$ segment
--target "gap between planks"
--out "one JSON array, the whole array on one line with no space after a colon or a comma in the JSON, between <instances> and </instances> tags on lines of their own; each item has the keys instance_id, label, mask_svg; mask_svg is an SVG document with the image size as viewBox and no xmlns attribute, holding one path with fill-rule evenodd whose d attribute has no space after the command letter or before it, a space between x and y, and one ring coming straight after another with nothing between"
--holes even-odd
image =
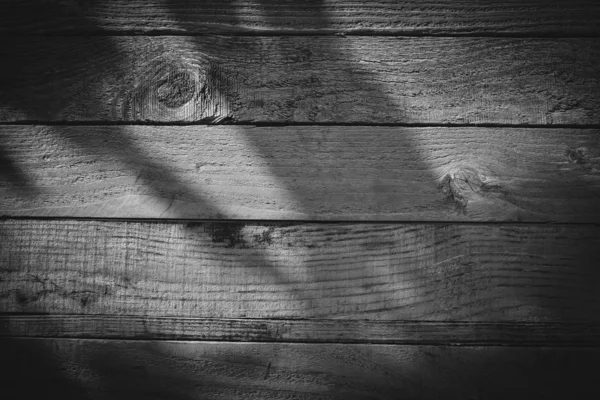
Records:
<instances>
[{"instance_id":1,"label":"gap between planks","mask_svg":"<svg viewBox=\"0 0 600 400\"><path fill-rule=\"evenodd\" d=\"M99 315L20 315L2 314L0 318L0 337L24 337L90 339L139 340L261 342L364 344L466 346L534 346L600 347L600 323L537 323L517 322L427 321L378 321L374 320L248 319L184 318Z\"/></svg>"},{"instance_id":2,"label":"gap between planks","mask_svg":"<svg viewBox=\"0 0 600 400\"><path fill-rule=\"evenodd\" d=\"M600 124L531 124L479 123L385 123L321 122L317 123L307 122L263 122L231 121L221 122L216 124L202 121L193 122L179 121L162 122L158 121L74 121L66 120L58 121L36 120L21 120L17 121L0 121L0 126L11 126L50 127L54 126L77 127L100 127L121 126L125 127L132 126L165 127L208 127L221 126L247 128L277 128L312 127L316 128L345 127L367 128L372 127L407 128L494 128L517 129L544 129L548 130L557 129L600 129Z\"/></svg>"},{"instance_id":3,"label":"gap between planks","mask_svg":"<svg viewBox=\"0 0 600 400\"><path fill-rule=\"evenodd\" d=\"M394 224L411 226L418 225L445 226L449 224L460 226L478 225L483 226L531 226L574 227L591 228L600 227L600 223L588 222L574 222L540 221L536 222L524 221L445 221L409 220L405 221L383 220L335 220L267 219L205 219L165 218L161 219L157 218L91 217L63 216L59 217L47 216L22 216L0 215L0 223L4 221L36 221L61 222L78 221L83 222L87 221L132 223L161 224L231 224L245 225L249 224L262 225L273 225L280 224L285 226L306 224L325 225L353 224L386 225Z\"/></svg>"}]
</instances>

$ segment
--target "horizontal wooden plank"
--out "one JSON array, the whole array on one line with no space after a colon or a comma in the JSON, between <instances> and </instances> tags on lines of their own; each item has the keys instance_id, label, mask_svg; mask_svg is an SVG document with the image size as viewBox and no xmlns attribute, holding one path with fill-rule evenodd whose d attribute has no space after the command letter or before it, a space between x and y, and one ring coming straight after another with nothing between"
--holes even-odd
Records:
<instances>
[{"instance_id":1,"label":"horizontal wooden plank","mask_svg":"<svg viewBox=\"0 0 600 400\"><path fill-rule=\"evenodd\" d=\"M217 343L36 339L2 339L0 345L4 392L19 398L41 398L49 392L61 398L96 399L284 399L436 399L497 399L598 398L600 391L593 366L600 362L600 348L532 348L309 344Z\"/></svg>"},{"instance_id":2,"label":"horizontal wooden plank","mask_svg":"<svg viewBox=\"0 0 600 400\"><path fill-rule=\"evenodd\" d=\"M475 322L453 321L448 322L416 321L338 320L306 319L291 320L279 319L221 319L103 315L9 315L0 315L0 336L9 337L84 338L170 340L188 340L246 342L291 342L447 345L553 346L600 346L600 324L497 322Z\"/></svg>"},{"instance_id":3,"label":"horizontal wooden plank","mask_svg":"<svg viewBox=\"0 0 600 400\"><path fill-rule=\"evenodd\" d=\"M596 1L582 0L507 0L503 1L447 0L425 1L411 0L373 0L368 2L349 0L311 0L307 1L253 0L224 1L144 0L57 1L27 0L6 0L1 3L5 10L0 16L0 33L103 33L107 31L135 33L229 33L233 32L290 34L303 33L448 34L523 34L546 35L587 35L600 33L600 7Z\"/></svg>"},{"instance_id":4,"label":"horizontal wooden plank","mask_svg":"<svg viewBox=\"0 0 600 400\"><path fill-rule=\"evenodd\" d=\"M194 223L4 220L0 226L3 245L0 249L0 312L168 317L225 318L345 319L506 322L510 321L600 323L600 271L597 261L600 256L600 228L587 226L516 226L471 224L433 225L409 224L278 224L218 222Z\"/></svg>"},{"instance_id":5,"label":"horizontal wooden plank","mask_svg":"<svg viewBox=\"0 0 600 400\"><path fill-rule=\"evenodd\" d=\"M600 134L599 130L559 129L351 127L149 126L0 126L0 139L9 168L0 175L0 213L5 215L146 218L196 218L322 220L535 221L600 222Z\"/></svg>"},{"instance_id":6,"label":"horizontal wooden plank","mask_svg":"<svg viewBox=\"0 0 600 400\"><path fill-rule=\"evenodd\" d=\"M228 120L237 122L322 123L533 124L600 124L600 42L596 39L445 38L355 37L236 37L214 36L178 37L111 37L5 37L0 40L0 57L3 61L3 73L0 77L0 121L91 121L216 122Z\"/></svg>"}]
</instances>

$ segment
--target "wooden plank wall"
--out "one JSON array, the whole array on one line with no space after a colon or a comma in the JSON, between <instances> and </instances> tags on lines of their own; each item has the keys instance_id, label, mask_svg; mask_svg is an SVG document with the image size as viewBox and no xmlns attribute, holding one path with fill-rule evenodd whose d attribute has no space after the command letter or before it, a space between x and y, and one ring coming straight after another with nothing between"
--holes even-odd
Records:
<instances>
[{"instance_id":1,"label":"wooden plank wall","mask_svg":"<svg viewBox=\"0 0 600 400\"><path fill-rule=\"evenodd\" d=\"M36 399L49 393L76 399L417 399L594 398L600 395L594 367L600 360L600 2L579 0L291 1L262 0L216 1L151 0L77 1L7 0L0 2L0 276L0 357L3 397Z\"/></svg>"}]
</instances>

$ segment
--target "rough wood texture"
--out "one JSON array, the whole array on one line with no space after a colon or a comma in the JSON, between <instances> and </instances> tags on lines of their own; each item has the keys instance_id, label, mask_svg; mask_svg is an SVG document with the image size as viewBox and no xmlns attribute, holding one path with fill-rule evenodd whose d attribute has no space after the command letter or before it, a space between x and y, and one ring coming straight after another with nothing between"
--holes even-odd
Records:
<instances>
[{"instance_id":1,"label":"rough wood texture","mask_svg":"<svg viewBox=\"0 0 600 400\"><path fill-rule=\"evenodd\" d=\"M579 324L569 323L477 322L454 321L448 322L418 321L336 320L305 319L301 320L269 319L223 319L97 315L22 315L9 314L0 316L0 336L9 337L101 338L106 339L197 340L260 342L360 343L381 344L458 345L547 346L600 346L600 323Z\"/></svg>"},{"instance_id":2,"label":"rough wood texture","mask_svg":"<svg viewBox=\"0 0 600 400\"><path fill-rule=\"evenodd\" d=\"M50 393L60 398L87 399L246 399L508 399L599 398L596 369L589 367L600 363L600 348L553 348L454 347L370 345L164 342L38 339L4 339L0 341L1 362L3 369L3 393L8 393L8 398L39 399Z\"/></svg>"},{"instance_id":3,"label":"rough wood texture","mask_svg":"<svg viewBox=\"0 0 600 400\"><path fill-rule=\"evenodd\" d=\"M600 7L597 1L573 0L507 0L503 1L449 0L424 1L416 0L372 0L368 1L334 0L285 1L277 0L199 0L190 2L185 0L119 0L81 1L5 0L1 3L4 11L0 16L0 33L100 33L111 32L177 34L229 32L276 34L320 33L437 35L450 34L563 35L597 35L600 30Z\"/></svg>"},{"instance_id":4,"label":"rough wood texture","mask_svg":"<svg viewBox=\"0 0 600 400\"><path fill-rule=\"evenodd\" d=\"M3 245L0 251L0 312L17 313L91 314L210 318L318 318L390 320L567 322L596 323L600 321L600 299L598 295L600 244L599 228L582 226L553 226L346 224L306 224L194 223L180 224L124 222L5 220L0 227Z\"/></svg>"},{"instance_id":5,"label":"rough wood texture","mask_svg":"<svg viewBox=\"0 0 600 400\"><path fill-rule=\"evenodd\" d=\"M0 213L7 215L44 216L263 219L469 221L545 221L600 222L600 132L596 130L562 129L349 127L310 127L192 126L178 127L122 126L0 126L0 139L9 168L0 175Z\"/></svg>"},{"instance_id":6,"label":"rough wood texture","mask_svg":"<svg viewBox=\"0 0 600 400\"><path fill-rule=\"evenodd\" d=\"M3 38L0 42L0 57L3 61L3 73L0 77L0 121L203 121L336 123L553 124L600 124L600 42L596 39L435 38L359 37L235 37L209 36L183 37L117 37L51 37Z\"/></svg>"},{"instance_id":7,"label":"rough wood texture","mask_svg":"<svg viewBox=\"0 0 600 400\"><path fill-rule=\"evenodd\" d=\"M600 4L586 1L390 1L207 1L7 0L0 3L0 216L158 217L154 222L3 219L0 224L0 389L6 398L137 399L409 398L413 399L600 398L594 368L600 360L600 225L336 223L168 222L160 218L222 218L358 220L600 222L600 131L600 122ZM433 124L438 128L339 127L360 124L390 125ZM241 125L258 122L317 126L262 128ZM226 127L172 126L179 123L236 123ZM98 126L59 126L78 122L103 124ZM516 129L481 128L509 124ZM174 342L170 339L198 340L202 343ZM164 33L193 36L147 36Z\"/></svg>"}]
</instances>

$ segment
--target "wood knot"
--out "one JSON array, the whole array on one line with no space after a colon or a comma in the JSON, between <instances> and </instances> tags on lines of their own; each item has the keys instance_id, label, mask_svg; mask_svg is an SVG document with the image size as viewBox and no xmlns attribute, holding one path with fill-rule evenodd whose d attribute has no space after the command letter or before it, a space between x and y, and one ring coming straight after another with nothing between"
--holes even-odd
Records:
<instances>
[{"instance_id":1,"label":"wood knot","mask_svg":"<svg viewBox=\"0 0 600 400\"><path fill-rule=\"evenodd\" d=\"M193 76L189 72L180 70L169 73L157 81L157 101L169 108L178 108L189 102L194 96L196 89L196 84Z\"/></svg>"},{"instance_id":2,"label":"wood knot","mask_svg":"<svg viewBox=\"0 0 600 400\"><path fill-rule=\"evenodd\" d=\"M223 121L231 116L232 104L229 100L230 96L237 95L237 90L232 83L235 79L217 64L210 61L202 61L195 64L168 54L150 61L140 69L127 75L130 80L122 82L120 91L116 92L113 100L111 113L116 118L127 120L140 120L165 122L186 121L210 121L214 123Z\"/></svg>"},{"instance_id":3,"label":"wood knot","mask_svg":"<svg viewBox=\"0 0 600 400\"><path fill-rule=\"evenodd\" d=\"M566 155L568 158L570 162L578 164L585 164L587 161L587 152L585 148L581 147L580 148L574 149L571 148L566 151Z\"/></svg>"},{"instance_id":4,"label":"wood knot","mask_svg":"<svg viewBox=\"0 0 600 400\"><path fill-rule=\"evenodd\" d=\"M460 190L455 179L455 175L451 174L446 174L438 186L438 187L442 192L446 201L453 205L456 209L458 211L464 212L468 203L467 199L465 199Z\"/></svg>"},{"instance_id":5,"label":"wood knot","mask_svg":"<svg viewBox=\"0 0 600 400\"><path fill-rule=\"evenodd\" d=\"M482 200L484 198L500 198L505 201L514 202L508 190L500 185L487 182L485 177L473 169L469 168L464 168L454 172L446 174L438 186L444 195L445 199L458 211L462 213L466 212L467 205L471 202Z\"/></svg>"}]
</instances>

